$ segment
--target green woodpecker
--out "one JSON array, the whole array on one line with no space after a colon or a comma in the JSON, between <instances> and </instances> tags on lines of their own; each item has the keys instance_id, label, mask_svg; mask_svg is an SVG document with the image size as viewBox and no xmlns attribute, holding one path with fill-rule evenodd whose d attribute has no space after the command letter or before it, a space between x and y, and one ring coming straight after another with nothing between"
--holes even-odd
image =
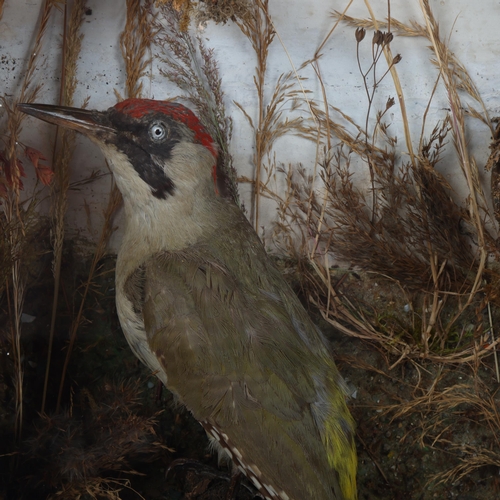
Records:
<instances>
[{"instance_id":1,"label":"green woodpecker","mask_svg":"<svg viewBox=\"0 0 500 500\"><path fill-rule=\"evenodd\" d=\"M197 419L222 454L226 455L254 483L263 498L275 500L356 500L354 424L345 402L344 383L336 368L323 337L288 284L269 259L255 231L235 204L217 195L213 180L218 147L195 115L180 103L130 98L103 112L37 104L19 104L20 110L48 122L80 131L98 145L107 159L124 200L126 226L116 265L116 303L121 326L134 353L148 366Z\"/></svg>"}]
</instances>

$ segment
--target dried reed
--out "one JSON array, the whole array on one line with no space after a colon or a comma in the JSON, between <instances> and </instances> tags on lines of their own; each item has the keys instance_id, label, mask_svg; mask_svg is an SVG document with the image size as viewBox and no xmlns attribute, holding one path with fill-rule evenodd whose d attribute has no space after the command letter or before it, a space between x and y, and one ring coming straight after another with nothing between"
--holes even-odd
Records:
<instances>
[{"instance_id":1,"label":"dried reed","mask_svg":"<svg viewBox=\"0 0 500 500\"><path fill-rule=\"evenodd\" d=\"M21 317L26 288L26 272L28 264L19 258L25 253L24 246L31 241L26 236L26 229L34 212L25 209L25 204L20 201L20 191L23 187L21 177L25 176L23 166L17 152L24 115L13 106L10 106L4 96L2 101L7 113L7 138L5 151L0 154L0 164L2 176L0 195L4 198L3 211L3 225L10 229L5 235L8 239L7 247L10 252L10 282L6 286L13 356L15 364L15 378L14 383L16 394L15 436L18 441L22 433L23 411L23 374L21 344ZM34 82L37 66L42 48L44 36L56 0L45 0L41 8L41 19L18 95L18 102L32 102L36 99L41 87ZM43 182L50 182L50 176L47 172L47 167L41 165L40 160L45 160L40 152L26 146L25 154L31 159L38 177ZM32 207L36 201L34 196L28 206ZM39 175L45 169L45 176Z\"/></svg>"},{"instance_id":2,"label":"dried reed","mask_svg":"<svg viewBox=\"0 0 500 500\"><path fill-rule=\"evenodd\" d=\"M151 12L152 2L147 0L141 6L141 0L127 0L127 15L125 27L120 37L120 44L123 60L125 64L126 72L125 92L128 97L132 98L136 98L141 95L143 88L141 80L145 75L148 67L151 63L151 57L146 55L150 52L151 45L155 35L153 28L153 20L150 15Z\"/></svg>"},{"instance_id":3,"label":"dried reed","mask_svg":"<svg viewBox=\"0 0 500 500\"><path fill-rule=\"evenodd\" d=\"M153 37L153 33L150 15L150 9L151 3L147 1L144 7L139 0L127 0L127 19L125 28L120 37L120 43L127 74L125 91L129 97L139 97L142 90L141 78L145 77L150 59L146 56L150 51L150 47ZM104 221L100 236L92 260L88 276L84 284L77 314L73 320L70 331L70 340L61 376L57 402L57 411L60 407L63 393L65 376L67 371L78 331L84 319L84 314L86 299L90 290L94 283L94 279L99 267L99 263L104 255L110 237L114 230L113 225L113 219L122 202L121 194L116 185L112 182L107 208L104 212Z\"/></svg>"},{"instance_id":4,"label":"dried reed","mask_svg":"<svg viewBox=\"0 0 500 500\"><path fill-rule=\"evenodd\" d=\"M86 301L89 292L94 283L95 275L99 268L99 263L105 254L107 244L114 229L112 224L113 218L117 210L121 206L122 200L121 194L113 182L108 201L108 204L104 212L104 223L91 263L88 276L82 288L80 303L76 316L73 318L69 334L69 343L63 367L61 374L57 401L56 412L59 411L62 399L64 387L64 381L76 340L77 333L84 320L84 313Z\"/></svg>"},{"instance_id":5,"label":"dried reed","mask_svg":"<svg viewBox=\"0 0 500 500\"><path fill-rule=\"evenodd\" d=\"M69 188L70 161L74 150L75 142L75 132L64 128L60 133L60 139L59 148L57 148L57 136L60 130L57 130L54 145L54 161L55 183L51 199L52 203L53 233L53 250L54 256L53 261L54 289L52 313L44 385L42 397L41 412L44 414L50 369L52 350L57 314L62 256L65 230L64 222L67 209L67 196ZM64 23L62 57L62 69L60 95L60 105L72 106L74 93L77 85L76 71L78 57L80 53L83 36L80 32L85 10L85 0L76 0L72 7L69 23L67 21L67 3L64 7ZM63 373L61 384L65 381Z\"/></svg>"},{"instance_id":6,"label":"dried reed","mask_svg":"<svg viewBox=\"0 0 500 500\"><path fill-rule=\"evenodd\" d=\"M254 127L252 120L249 120L255 132L255 149L254 158L255 176L253 200L253 217L255 230L259 229L259 214L262 172L265 153L269 153L271 145L269 137L273 114L266 112L266 104L264 98L265 81L269 48L274 38L274 31L269 19L268 0L254 3L251 14L238 24L242 32L249 40L255 53L257 61L256 73L254 81L258 98L257 121ZM249 118L248 114L244 114Z\"/></svg>"}]
</instances>

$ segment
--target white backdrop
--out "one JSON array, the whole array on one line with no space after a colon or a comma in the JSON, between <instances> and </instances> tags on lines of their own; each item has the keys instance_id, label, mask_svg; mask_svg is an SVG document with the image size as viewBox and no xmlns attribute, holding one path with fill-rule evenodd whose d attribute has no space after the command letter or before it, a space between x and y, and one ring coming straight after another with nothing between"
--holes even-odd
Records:
<instances>
[{"instance_id":1,"label":"white backdrop","mask_svg":"<svg viewBox=\"0 0 500 500\"><path fill-rule=\"evenodd\" d=\"M500 101L497 85L500 67L499 1L435 0L430 2L439 21L443 38L449 38L449 45L468 70L479 90L491 116L500 114ZM74 105L79 105L89 96L89 108L104 109L116 103L114 89L124 95L125 72L118 40L125 21L125 2L121 0L87 0L88 11L83 28L84 37L78 69L79 82ZM250 44L235 24L217 25L210 23L201 33L208 47L213 47L221 70L228 114L234 119L234 133L231 149L239 174L252 177L254 138L246 120L233 101L238 101L253 119L257 115L257 96L253 82L256 60ZM341 11L348 5L348 0L270 0L270 10L278 34L270 50L266 91L270 97L279 76L310 58L335 22L330 13L334 10ZM366 95L356 61L356 45L353 28L341 23L323 49L321 68L329 103L353 117L360 124L364 124L367 106ZM41 8L42 0L6 0L0 27L0 86L2 94L14 97L18 94ZM396 36L391 46L393 54L401 53L402 59L397 68L402 84L415 140L419 138L424 112L437 75L429 59L428 43L422 39ZM69 234L93 240L98 236L109 189L109 177L71 192L67 224ZM44 85L37 102L56 103L59 90L62 13L57 13L49 24L43 51L43 64L37 72L37 81ZM279 140L275 151L277 160L284 164L301 162L306 168L313 168L315 145L293 138ZM87 140L80 138L73 163L73 180L85 178L94 169L104 169L101 153ZM50 156L54 128L31 118L24 121L22 141ZM148 77L144 79L143 97L168 98L178 94L178 90L161 75L153 62ZM469 138L479 164L483 165L488 156L489 130L476 120L470 120ZM423 23L418 0L391 0L391 15L405 23L413 19ZM428 118L430 128L443 116L448 104L446 94L441 90L434 99ZM405 154L398 100L387 118L399 140L401 155ZM377 103L383 106L389 97L397 97L389 76L378 90ZM369 13L363 0L354 0L347 14L368 19ZM303 73L310 78L304 83L316 99L321 97L319 83L310 68ZM445 173L460 197L462 188L454 184L459 167L450 162ZM378 19L387 17L387 0L371 0ZM371 33L367 33L361 55L364 62L370 64ZM268 225L275 217L274 207L269 204L264 222ZM244 200L248 206L250 187L243 184L240 188ZM29 169L25 192L29 193L33 175ZM117 231L111 240L115 250L121 234ZM0 110L0 125L4 124L5 117Z\"/></svg>"}]
</instances>

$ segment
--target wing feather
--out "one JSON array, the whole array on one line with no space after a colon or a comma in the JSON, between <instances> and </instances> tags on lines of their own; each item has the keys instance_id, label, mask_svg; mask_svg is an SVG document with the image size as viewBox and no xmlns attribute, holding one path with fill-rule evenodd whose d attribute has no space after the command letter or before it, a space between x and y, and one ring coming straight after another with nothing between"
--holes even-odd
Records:
<instances>
[{"instance_id":1,"label":"wing feather","mask_svg":"<svg viewBox=\"0 0 500 500\"><path fill-rule=\"evenodd\" d=\"M303 494L305 486L311 499L339 499L336 465L326 445L331 431L327 424L333 417L341 422L337 432L348 450L352 445L352 421L345 406L338 407L338 398L345 398L341 390L342 382L319 331L312 323L301 304L270 261L258 242L236 236L233 241L221 240L216 248L203 243L181 252L166 252L149 259L143 266L146 273L143 312L145 328L151 350L156 354L167 375L169 388L175 392L197 419L223 431L246 463L251 463L274 485L283 477L287 478L287 491ZM340 446L336 436L332 445Z\"/></svg>"}]
</instances>

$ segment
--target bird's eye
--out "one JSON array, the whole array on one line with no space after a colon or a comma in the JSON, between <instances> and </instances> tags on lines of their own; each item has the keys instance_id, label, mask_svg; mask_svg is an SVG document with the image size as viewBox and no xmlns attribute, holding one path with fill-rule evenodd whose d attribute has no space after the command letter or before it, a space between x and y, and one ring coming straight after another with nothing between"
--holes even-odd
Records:
<instances>
[{"instance_id":1,"label":"bird's eye","mask_svg":"<svg viewBox=\"0 0 500 500\"><path fill-rule=\"evenodd\" d=\"M164 140L167 136L167 128L164 123L160 122L156 122L151 125L151 126L149 130L149 134L151 138L154 142L160 142Z\"/></svg>"}]
</instances>

